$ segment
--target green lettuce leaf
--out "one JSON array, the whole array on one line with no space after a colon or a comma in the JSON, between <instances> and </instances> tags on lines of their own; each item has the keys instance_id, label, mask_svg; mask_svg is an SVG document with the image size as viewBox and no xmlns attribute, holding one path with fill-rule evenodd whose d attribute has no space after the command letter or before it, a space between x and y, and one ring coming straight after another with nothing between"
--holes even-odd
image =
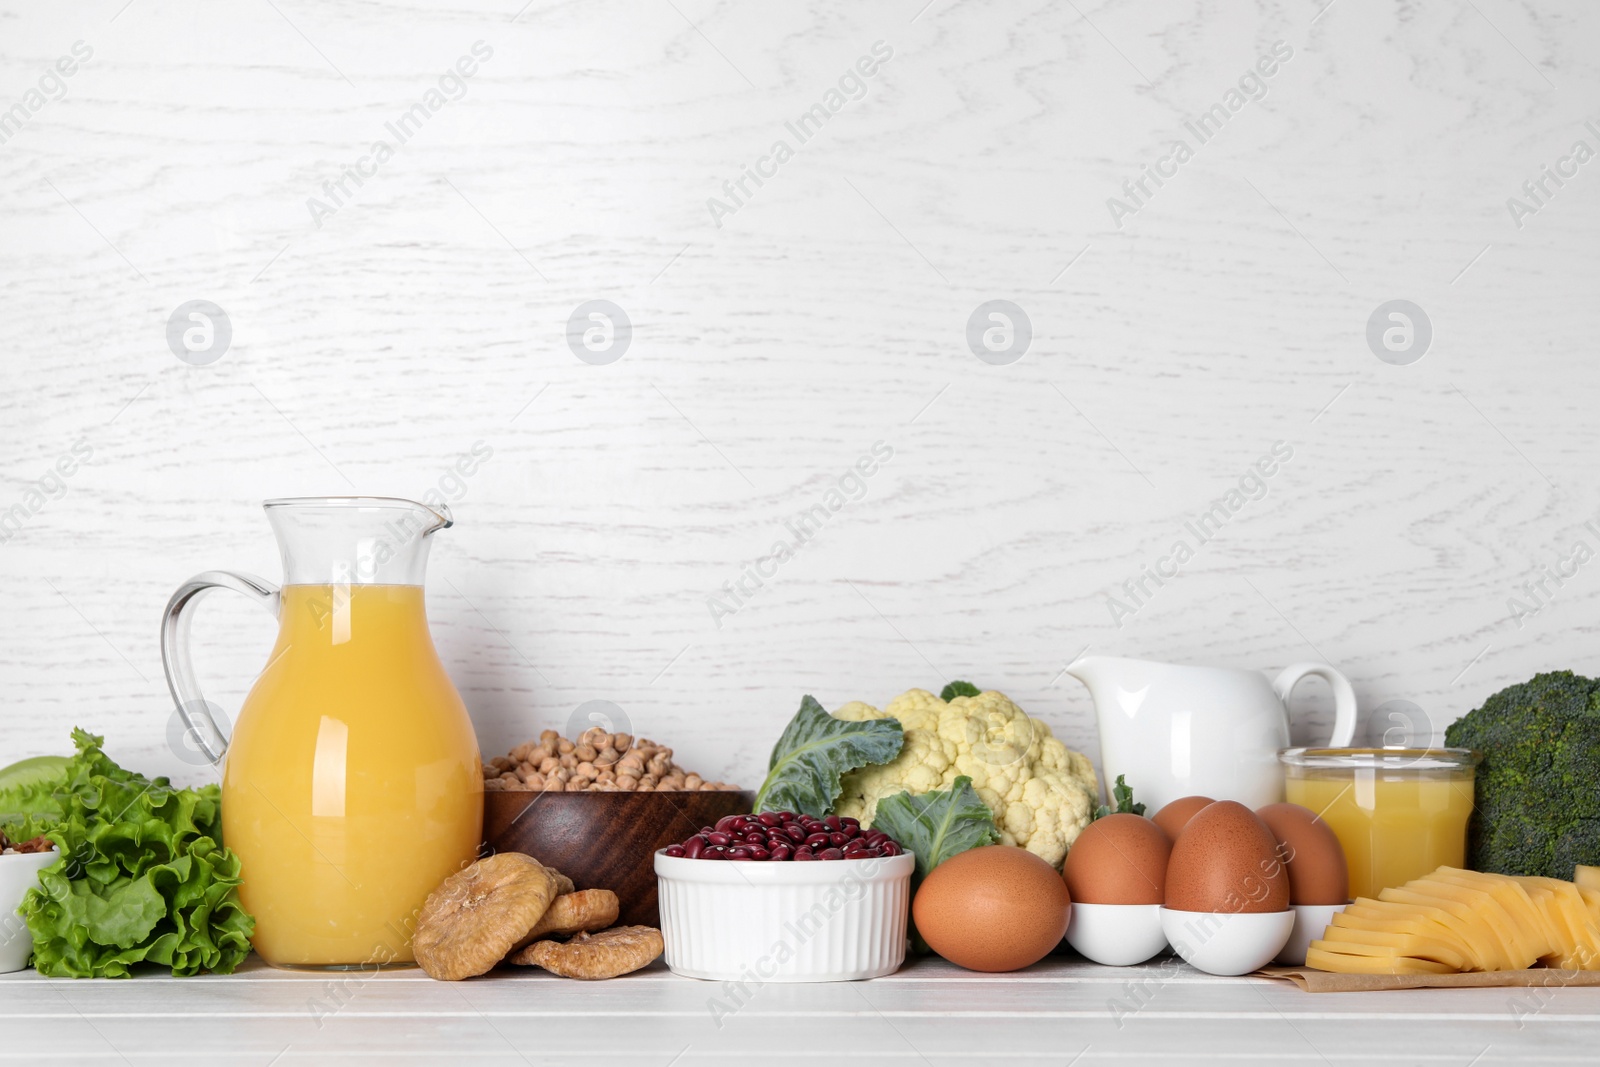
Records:
<instances>
[{"instance_id":1,"label":"green lettuce leaf","mask_svg":"<svg viewBox=\"0 0 1600 1067\"><path fill-rule=\"evenodd\" d=\"M973 789L971 778L963 775L956 778L949 789L913 795L908 792L897 793L879 800L871 827L886 833L916 858L914 887L944 860L975 847L996 843L1000 840L991 811Z\"/></svg>"},{"instance_id":2,"label":"green lettuce leaf","mask_svg":"<svg viewBox=\"0 0 1600 1067\"><path fill-rule=\"evenodd\" d=\"M774 747L769 763L769 773L755 799L754 811L789 811L821 817L829 813L842 788L841 776L860 767L891 762L900 752L905 736L898 719L879 719L862 721L840 720L828 714L814 698L808 694Z\"/></svg>"},{"instance_id":3,"label":"green lettuce leaf","mask_svg":"<svg viewBox=\"0 0 1600 1067\"><path fill-rule=\"evenodd\" d=\"M76 753L41 793L39 782L0 791L0 819L9 835L20 840L42 833L58 845L63 858L39 874L39 886L29 890L20 909L34 938L34 966L43 974L60 977L126 977L139 962L163 965L175 976L232 972L248 953L255 924L238 899L239 857L220 845L220 789L214 784L195 789L174 789L166 778L149 779L119 767L101 751L102 738L74 729Z\"/></svg>"},{"instance_id":4,"label":"green lettuce leaf","mask_svg":"<svg viewBox=\"0 0 1600 1067\"><path fill-rule=\"evenodd\" d=\"M24 818L36 816L49 816L59 818L63 813L60 801L56 795L66 780L70 761L68 757L56 756L39 756L20 761L0 771L0 824L10 823Z\"/></svg>"}]
</instances>

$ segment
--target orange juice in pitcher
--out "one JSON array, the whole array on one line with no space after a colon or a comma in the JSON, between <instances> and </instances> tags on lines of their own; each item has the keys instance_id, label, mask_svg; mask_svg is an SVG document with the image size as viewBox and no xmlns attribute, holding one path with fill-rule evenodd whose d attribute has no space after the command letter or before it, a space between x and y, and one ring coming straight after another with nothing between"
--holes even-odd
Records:
<instances>
[{"instance_id":1,"label":"orange juice in pitcher","mask_svg":"<svg viewBox=\"0 0 1600 1067\"><path fill-rule=\"evenodd\" d=\"M389 498L307 498L269 501L265 506L281 547L286 581L281 590L247 575L206 571L179 589L169 605L162 641L169 682L186 724L213 758L223 757L222 812L224 840L242 859L241 901L256 919L255 949L268 963L287 967L362 968L409 964L415 916L431 889L476 856L481 837L482 793L480 756L464 705L439 660L428 629L422 584L431 534L452 524L447 510ZM183 633L196 596L213 588L230 588L256 598L279 616L279 637L245 702L230 740L222 742L191 674Z\"/></svg>"}]
</instances>

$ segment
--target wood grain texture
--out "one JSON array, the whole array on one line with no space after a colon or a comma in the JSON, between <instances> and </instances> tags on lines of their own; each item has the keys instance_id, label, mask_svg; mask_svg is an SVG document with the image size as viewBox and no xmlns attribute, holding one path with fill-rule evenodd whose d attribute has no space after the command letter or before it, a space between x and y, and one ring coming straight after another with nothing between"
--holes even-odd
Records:
<instances>
[{"instance_id":1,"label":"wood grain texture","mask_svg":"<svg viewBox=\"0 0 1600 1067\"><path fill-rule=\"evenodd\" d=\"M65 90L0 146L2 512L80 439L94 457L0 549L0 676L10 697L5 752L61 751L74 723L103 732L124 763L194 781L207 772L169 752L156 622L172 588L202 568L279 569L258 501L278 494L427 492L479 440L494 453L456 494L457 528L439 537L429 579L433 631L491 754L565 722L585 700L605 699L695 769L754 786L774 737L807 691L830 707L963 677L1006 691L1073 745L1098 755L1088 695L1060 670L1080 649L1260 668L1324 657L1350 674L1366 713L1395 698L1419 704L1437 730L1503 685L1551 667L1595 673L1600 565L1588 564L1520 627L1505 603L1600 517L1589 461L1600 441L1600 381L1592 365L1600 164L1589 163L1518 230L1504 202L1582 138L1596 86L1600 11L1578 2L1425 5L1369 0L1285 4L966 2L766 5L701 1L414 5L110 2L0 6L0 105L19 99L79 39L95 50ZM1106 603L1278 439L1295 458L1135 617L1115 626ZM1267 86L1119 229L1105 204L1280 39L1295 50ZM894 450L864 491L720 627L707 605L878 442ZM879 40L894 57L719 228L705 206ZM477 75L318 227L306 206L480 40L494 50ZM233 709L264 660L272 623L220 598L201 611L199 662L214 701ZM1406 368L1378 362L1363 336L1372 309L1394 297L1422 304L1436 331L1427 357ZM190 299L214 300L232 320L233 346L210 367L182 364L166 347L167 316ZM967 350L967 316L995 297L1022 305L1035 331L1024 359L990 367ZM565 345L567 316L591 298L626 308L635 334L620 362L591 367ZM1308 690L1296 739L1326 731L1331 704Z\"/></svg>"},{"instance_id":2,"label":"wood grain texture","mask_svg":"<svg viewBox=\"0 0 1600 1067\"><path fill-rule=\"evenodd\" d=\"M729 985L678 978L661 965L602 983L567 980L530 968L504 969L461 983L436 983L414 970L335 976L275 971L253 962L231 977L45 980L32 971L0 978L13 1033L7 1053L23 1062L227 1064L371 1063L602 1064L820 1063L1011 1065L1019 1063L1278 1063L1565 1064L1592 1063L1592 1031L1599 1020L1592 988L1480 989L1313 994L1264 978L1216 978L1164 959L1134 968L1108 968L1053 956L1021 973L979 975L931 958L870 982L747 985L734 1006Z\"/></svg>"}]
</instances>

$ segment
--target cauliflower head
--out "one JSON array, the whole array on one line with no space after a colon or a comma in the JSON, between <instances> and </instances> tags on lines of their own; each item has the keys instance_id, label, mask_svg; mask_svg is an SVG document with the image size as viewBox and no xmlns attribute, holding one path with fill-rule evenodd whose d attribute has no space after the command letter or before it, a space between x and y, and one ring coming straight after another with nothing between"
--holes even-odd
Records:
<instances>
[{"instance_id":1,"label":"cauliflower head","mask_svg":"<svg viewBox=\"0 0 1600 1067\"><path fill-rule=\"evenodd\" d=\"M1069 846L1089 822L1098 799L1099 784L1090 760L1053 737L1047 723L1031 718L1002 693L989 691L945 701L924 689L910 689L880 710L862 702L850 702L833 713L837 718L853 720L896 718L905 730L901 755L887 764L871 766L846 774L834 812L870 826L880 799L905 790L914 795L949 788L957 777L965 774L992 813L1003 844L1020 846L1060 868Z\"/></svg>"}]
</instances>

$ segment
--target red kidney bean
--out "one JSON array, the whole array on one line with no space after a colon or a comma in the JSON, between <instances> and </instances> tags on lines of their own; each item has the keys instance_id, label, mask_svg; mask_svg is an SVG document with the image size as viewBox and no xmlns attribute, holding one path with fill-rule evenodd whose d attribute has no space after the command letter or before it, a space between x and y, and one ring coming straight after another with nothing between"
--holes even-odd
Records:
<instances>
[{"instance_id":1,"label":"red kidney bean","mask_svg":"<svg viewBox=\"0 0 1600 1067\"><path fill-rule=\"evenodd\" d=\"M681 843L666 846L663 853L671 857L747 861L803 861L874 858L902 854L904 850L883 831L861 828L858 819L832 815L822 818L788 812L765 812L758 814L724 817Z\"/></svg>"}]
</instances>

